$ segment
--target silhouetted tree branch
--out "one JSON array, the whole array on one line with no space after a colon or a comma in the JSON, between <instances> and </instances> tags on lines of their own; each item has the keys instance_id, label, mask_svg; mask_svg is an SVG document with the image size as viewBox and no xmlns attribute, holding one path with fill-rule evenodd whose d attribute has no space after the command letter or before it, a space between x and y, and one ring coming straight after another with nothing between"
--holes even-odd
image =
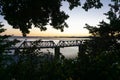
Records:
<instances>
[{"instance_id":1,"label":"silhouetted tree branch","mask_svg":"<svg viewBox=\"0 0 120 80\"><path fill-rule=\"evenodd\" d=\"M8 21L9 24L13 26L13 28L17 28L21 30L23 34L23 36L26 36L29 32L29 30L33 24L36 27L40 28L41 31L43 31L47 30L46 25L50 25L54 27L52 28L59 29L62 31L64 30L64 27L68 27L68 24L64 21L68 19L69 15L60 9L61 7L62 6L63 6L62 2L65 1L63 2L68 2L69 4L69 9L71 10L75 7L77 7L81 5L80 0L0 0L0 14L4 16L4 19ZM101 0L86 0L86 2L82 5L83 9L87 10L95 7L96 8L101 8L103 6L101 2L99 1Z\"/></svg>"}]
</instances>

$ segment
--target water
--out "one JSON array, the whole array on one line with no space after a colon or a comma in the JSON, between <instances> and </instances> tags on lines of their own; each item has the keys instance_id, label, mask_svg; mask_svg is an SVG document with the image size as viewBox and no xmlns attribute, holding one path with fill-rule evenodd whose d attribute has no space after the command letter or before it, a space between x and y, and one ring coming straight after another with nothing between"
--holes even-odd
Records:
<instances>
[{"instance_id":1,"label":"water","mask_svg":"<svg viewBox=\"0 0 120 80\"><path fill-rule=\"evenodd\" d=\"M31 38L27 38L27 41L33 41L40 40L40 39L44 41L54 41L56 45L60 40L84 40L89 38L57 38L51 37L53 38L47 37L33 37L35 38L29 37ZM77 57L78 53L78 47L77 46L75 47L68 47L60 48L60 51L62 54L63 55L67 58L73 58ZM46 52L50 51L49 52L53 53L54 56L54 49L50 48L44 48L46 49L41 49L41 51L46 53ZM15 38L17 37L11 37L10 40L16 39L20 40L24 40L26 38L19 37Z\"/></svg>"}]
</instances>

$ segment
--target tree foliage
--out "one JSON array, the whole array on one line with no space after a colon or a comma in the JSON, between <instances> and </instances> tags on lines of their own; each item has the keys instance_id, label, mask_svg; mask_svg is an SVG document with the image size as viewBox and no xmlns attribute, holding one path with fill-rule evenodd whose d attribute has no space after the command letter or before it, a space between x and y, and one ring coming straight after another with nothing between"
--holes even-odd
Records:
<instances>
[{"instance_id":1,"label":"tree foliage","mask_svg":"<svg viewBox=\"0 0 120 80\"><path fill-rule=\"evenodd\" d=\"M107 13L103 14L106 15L108 20L109 20L109 23L104 21L101 21L99 25L97 26L99 27L93 26L88 25L87 23L85 28L87 28L91 34L95 36L106 37L113 37L120 36L120 4L117 0L113 3L115 4L109 4L110 8L110 9Z\"/></svg>"},{"instance_id":2,"label":"tree foliage","mask_svg":"<svg viewBox=\"0 0 120 80\"><path fill-rule=\"evenodd\" d=\"M11 45L7 44L9 43L7 39L9 36L5 35L1 35L1 33L3 33L6 29L3 28L4 25L0 22L0 53L2 54L5 50L7 48Z\"/></svg>"},{"instance_id":3,"label":"tree foliage","mask_svg":"<svg viewBox=\"0 0 120 80\"><path fill-rule=\"evenodd\" d=\"M10 79L11 73L10 74L12 67L11 69L11 64L15 63L14 62L13 58L11 57L13 56L10 56L7 54L11 52L8 50L7 49L11 47L13 45L15 45L16 41L17 40L11 41L8 39L10 36L11 35L1 35L1 33L2 33L7 29L2 28L5 26L1 23L3 22L0 22L0 79L6 80Z\"/></svg>"},{"instance_id":4,"label":"tree foliage","mask_svg":"<svg viewBox=\"0 0 120 80\"><path fill-rule=\"evenodd\" d=\"M68 27L67 23L64 21L68 19L69 15L63 11L61 10L61 6L63 6L62 2L68 2L69 4L69 9L71 10L75 7L81 6L80 5L80 0L49 0L51 1L47 0L0 0L0 14L4 16L4 19L8 21L9 24L13 26L13 28L17 28L21 30L23 34L23 36L26 36L27 33L29 33L29 27L30 29L33 24L36 27L40 28L41 31L48 29L44 26L49 25L53 26L53 28L58 29L60 29L62 32L64 29L64 27ZM86 2L82 5L83 9L87 10L86 11L91 8L95 7L96 8L101 8L102 4L100 1L101 0L86 0Z\"/></svg>"},{"instance_id":5,"label":"tree foliage","mask_svg":"<svg viewBox=\"0 0 120 80\"><path fill-rule=\"evenodd\" d=\"M19 57L18 58L17 62L10 65L6 67L6 65L0 65L0 78L4 80L14 79L17 80L44 80L48 79L53 80L120 80L120 44L117 40L119 39L120 32L119 27L119 5L116 1L114 5L110 5L111 9L106 13L105 14L107 17L109 21L109 23L108 23L104 21L100 22L99 27L93 26L86 24L86 27L90 32L95 37L85 41L83 45L82 43L82 51L78 54L78 58L74 59L71 60L71 59L68 60L64 58L55 59L53 58L45 58L45 54L44 56L41 56L38 48L37 50L33 47L36 47L36 42L32 44L34 46L29 49L25 49L22 51L16 51L16 53L21 53L17 55ZM5 29L1 29L0 31L3 32L4 30ZM114 6L118 5L117 8Z\"/></svg>"},{"instance_id":6,"label":"tree foliage","mask_svg":"<svg viewBox=\"0 0 120 80\"><path fill-rule=\"evenodd\" d=\"M120 34L120 16L119 18L120 14L119 15L120 8L118 0L115 0L114 3L109 5L111 10L104 14L106 15L109 22L101 21L98 26L91 26L87 24L85 28L87 28L92 35L92 36L96 36L87 41L83 44L84 52L83 50L80 54L79 52L78 64L79 68L78 69L78 73L80 77L81 75L82 80L90 80L88 79L95 80L118 80L120 79L119 74L120 76L120 44L119 42L120 38L118 37Z\"/></svg>"}]
</instances>

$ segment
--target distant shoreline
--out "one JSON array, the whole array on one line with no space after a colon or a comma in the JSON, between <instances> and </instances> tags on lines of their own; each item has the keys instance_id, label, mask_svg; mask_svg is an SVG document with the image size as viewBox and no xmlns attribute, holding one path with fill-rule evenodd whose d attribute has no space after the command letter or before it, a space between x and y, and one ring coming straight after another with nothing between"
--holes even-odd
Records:
<instances>
[{"instance_id":1,"label":"distant shoreline","mask_svg":"<svg viewBox=\"0 0 120 80\"><path fill-rule=\"evenodd\" d=\"M17 38L93 38L90 36L29 36L25 37L21 36L12 36L10 37Z\"/></svg>"}]
</instances>

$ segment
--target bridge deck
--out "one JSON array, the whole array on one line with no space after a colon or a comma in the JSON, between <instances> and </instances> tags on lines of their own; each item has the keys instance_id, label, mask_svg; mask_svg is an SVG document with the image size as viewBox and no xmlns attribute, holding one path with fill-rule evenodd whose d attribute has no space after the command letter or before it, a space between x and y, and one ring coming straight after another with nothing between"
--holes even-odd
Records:
<instances>
[{"instance_id":1,"label":"bridge deck","mask_svg":"<svg viewBox=\"0 0 120 80\"><path fill-rule=\"evenodd\" d=\"M10 49L22 49L35 47L36 48L49 48L62 47L67 47L78 46L82 44L83 44L84 40L60 40L56 45L54 41L41 41L43 40L35 41L30 41L24 40L20 42L18 46L11 47Z\"/></svg>"}]
</instances>

